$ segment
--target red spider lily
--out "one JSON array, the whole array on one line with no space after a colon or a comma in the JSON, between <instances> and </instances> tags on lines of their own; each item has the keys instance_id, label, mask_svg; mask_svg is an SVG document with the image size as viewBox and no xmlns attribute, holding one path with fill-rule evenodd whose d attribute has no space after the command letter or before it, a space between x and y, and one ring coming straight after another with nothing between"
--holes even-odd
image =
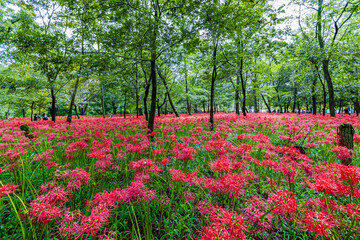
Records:
<instances>
[{"instance_id":1,"label":"red spider lily","mask_svg":"<svg viewBox=\"0 0 360 240\"><path fill-rule=\"evenodd\" d=\"M183 197L185 200L190 202L190 201L194 200L194 197L192 192L190 191L185 191L183 195Z\"/></svg>"},{"instance_id":2,"label":"red spider lily","mask_svg":"<svg viewBox=\"0 0 360 240\"><path fill-rule=\"evenodd\" d=\"M343 161L346 162L351 162L352 158L353 158L352 155L352 150L349 149L345 147L339 146L337 147L332 148L331 152L335 152L337 153L337 157Z\"/></svg>"},{"instance_id":3,"label":"red spider lily","mask_svg":"<svg viewBox=\"0 0 360 240\"><path fill-rule=\"evenodd\" d=\"M0 197L3 197L1 196L12 194L16 189L16 188L20 186L21 185L15 185L14 183L10 183L8 184L4 184L6 185L1 184L0 189Z\"/></svg>"},{"instance_id":4,"label":"red spider lily","mask_svg":"<svg viewBox=\"0 0 360 240\"><path fill-rule=\"evenodd\" d=\"M293 213L297 210L298 206L295 199L295 194L287 190L283 189L281 190L280 190L270 198L268 202L274 207L272 211L274 214L283 215L288 215Z\"/></svg>"},{"instance_id":5,"label":"red spider lily","mask_svg":"<svg viewBox=\"0 0 360 240\"><path fill-rule=\"evenodd\" d=\"M33 199L33 203L39 203L56 204L60 206L62 206L64 203L69 201L68 196L67 198L68 192L62 187L56 187L56 186L49 191L46 195L42 195L38 196L34 201Z\"/></svg>"},{"instance_id":6,"label":"red spider lily","mask_svg":"<svg viewBox=\"0 0 360 240\"><path fill-rule=\"evenodd\" d=\"M231 162L228 158L224 157L221 157L210 164L210 168L215 171L222 172L226 172L230 171Z\"/></svg>"},{"instance_id":7,"label":"red spider lily","mask_svg":"<svg viewBox=\"0 0 360 240\"><path fill-rule=\"evenodd\" d=\"M360 218L360 204L353 203L349 203L346 207L345 210L346 214L350 217L355 218L357 220L359 220Z\"/></svg>"},{"instance_id":8,"label":"red spider lily","mask_svg":"<svg viewBox=\"0 0 360 240\"><path fill-rule=\"evenodd\" d=\"M143 158L143 159L136 161L130 162L130 164L129 164L132 170L139 171L137 170L143 169L147 169L152 166L156 164L150 159Z\"/></svg>"},{"instance_id":9,"label":"red spider lily","mask_svg":"<svg viewBox=\"0 0 360 240\"><path fill-rule=\"evenodd\" d=\"M305 221L304 221L308 231L312 232L310 231L316 232L316 237L319 236L327 236L332 228L336 227L336 218L331 214L326 211L321 212L315 211L311 211L306 213Z\"/></svg>"},{"instance_id":10,"label":"red spider lily","mask_svg":"<svg viewBox=\"0 0 360 240\"><path fill-rule=\"evenodd\" d=\"M243 186L245 185L246 181L245 177L243 175L235 173L228 173L221 179L221 183L223 183L224 187L223 192L228 194L231 196L239 195L243 193Z\"/></svg>"},{"instance_id":11,"label":"red spider lily","mask_svg":"<svg viewBox=\"0 0 360 240\"><path fill-rule=\"evenodd\" d=\"M244 216L247 220L247 223L251 224L252 223L256 223L258 227L262 228L263 229L271 229L272 227L271 223L272 223L273 216L271 212L268 212L270 207L270 206L265 199L259 199L254 196L249 201L250 205L244 209Z\"/></svg>"},{"instance_id":12,"label":"red spider lily","mask_svg":"<svg viewBox=\"0 0 360 240\"><path fill-rule=\"evenodd\" d=\"M74 170L67 170L62 173L58 174L56 174L58 178L63 179L69 179L69 181L67 187L70 190L74 190L78 189L87 182L90 178L90 174L88 173L83 169L79 168L75 168Z\"/></svg>"},{"instance_id":13,"label":"red spider lily","mask_svg":"<svg viewBox=\"0 0 360 240\"><path fill-rule=\"evenodd\" d=\"M62 215L62 210L58 207L51 205L53 204L39 202L33 201L31 204L30 217L34 218L38 224L39 223L46 224L51 221L54 220Z\"/></svg>"}]
</instances>

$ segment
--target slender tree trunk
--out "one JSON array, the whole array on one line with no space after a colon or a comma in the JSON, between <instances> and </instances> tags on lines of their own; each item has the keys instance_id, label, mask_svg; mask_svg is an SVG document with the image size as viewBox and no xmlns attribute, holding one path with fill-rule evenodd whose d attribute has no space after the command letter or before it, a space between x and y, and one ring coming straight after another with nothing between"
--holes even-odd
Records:
<instances>
[{"instance_id":1,"label":"slender tree trunk","mask_svg":"<svg viewBox=\"0 0 360 240\"><path fill-rule=\"evenodd\" d=\"M253 87L253 92L254 108L254 112L257 113L259 112L258 102L256 89L257 87L257 76L258 75L254 74Z\"/></svg>"},{"instance_id":2,"label":"slender tree trunk","mask_svg":"<svg viewBox=\"0 0 360 240\"><path fill-rule=\"evenodd\" d=\"M171 97L167 84L165 77L163 76L159 70L158 69L158 74L161 79L162 79L167 95L168 99L174 113L175 113L176 117L179 117L179 115L177 111L176 110Z\"/></svg>"},{"instance_id":3,"label":"slender tree trunk","mask_svg":"<svg viewBox=\"0 0 360 240\"><path fill-rule=\"evenodd\" d=\"M187 62L185 57L185 79L186 95L186 99L187 107L188 115L191 115L191 106L189 100L188 86L187 71Z\"/></svg>"},{"instance_id":4,"label":"slender tree trunk","mask_svg":"<svg viewBox=\"0 0 360 240\"><path fill-rule=\"evenodd\" d=\"M144 107L145 119L148 120L149 116L147 104L147 101L150 90L150 83L149 85L148 83L145 89L144 98L143 97ZM149 83L152 81L151 78L152 76L150 75Z\"/></svg>"},{"instance_id":5,"label":"slender tree trunk","mask_svg":"<svg viewBox=\"0 0 360 240\"><path fill-rule=\"evenodd\" d=\"M73 92L71 96L71 100L69 108L69 112L67 118L67 122L71 123L72 117L72 112L75 101L75 99L77 91L80 78L79 75L76 79L75 86ZM81 67L80 70L81 72Z\"/></svg>"},{"instance_id":6,"label":"slender tree trunk","mask_svg":"<svg viewBox=\"0 0 360 240\"><path fill-rule=\"evenodd\" d=\"M105 108L104 97L103 84L101 81L101 97L102 111L103 118L106 118Z\"/></svg>"},{"instance_id":7,"label":"slender tree trunk","mask_svg":"<svg viewBox=\"0 0 360 240\"><path fill-rule=\"evenodd\" d=\"M317 113L317 109L316 88L317 78L318 78L316 74L315 74L313 78L312 86L311 91L312 89L312 110L314 115L318 114Z\"/></svg>"},{"instance_id":8,"label":"slender tree trunk","mask_svg":"<svg viewBox=\"0 0 360 240\"><path fill-rule=\"evenodd\" d=\"M124 99L124 108L123 115L125 119L126 117L126 107L127 99L127 95L125 92Z\"/></svg>"},{"instance_id":9,"label":"slender tree trunk","mask_svg":"<svg viewBox=\"0 0 360 240\"><path fill-rule=\"evenodd\" d=\"M240 64L240 68L239 72L241 81L242 89L242 97L243 95L242 108L243 116L246 116L246 83L243 76L243 57L241 57Z\"/></svg>"},{"instance_id":10,"label":"slender tree trunk","mask_svg":"<svg viewBox=\"0 0 360 240\"><path fill-rule=\"evenodd\" d=\"M271 113L271 109L270 104L268 104L263 94L261 94L263 100L267 108L269 113Z\"/></svg>"},{"instance_id":11,"label":"slender tree trunk","mask_svg":"<svg viewBox=\"0 0 360 240\"><path fill-rule=\"evenodd\" d=\"M357 116L359 116L360 110L360 105L358 97L356 97L352 98L352 99L354 106Z\"/></svg>"},{"instance_id":12,"label":"slender tree trunk","mask_svg":"<svg viewBox=\"0 0 360 240\"><path fill-rule=\"evenodd\" d=\"M329 59L324 56L323 55L322 66L325 80L326 80L328 86L329 98L329 103L330 115L331 117L335 117L335 102L333 85L329 70ZM316 29L316 30L319 46L321 51L324 52L325 48L325 43L323 38L322 25L322 16L323 4L323 0L318 0L317 22Z\"/></svg>"},{"instance_id":13,"label":"slender tree trunk","mask_svg":"<svg viewBox=\"0 0 360 240\"><path fill-rule=\"evenodd\" d=\"M335 117L335 102L333 85L331 77L329 71L328 66L329 68L329 62L328 60L324 60L323 63L323 70L325 79L327 83L329 96L329 102L330 116Z\"/></svg>"},{"instance_id":14,"label":"slender tree trunk","mask_svg":"<svg viewBox=\"0 0 360 240\"><path fill-rule=\"evenodd\" d=\"M56 119L56 99L55 92L53 88L50 89L51 99L51 109L50 111L51 115L51 119L54 123Z\"/></svg>"},{"instance_id":15,"label":"slender tree trunk","mask_svg":"<svg viewBox=\"0 0 360 240\"><path fill-rule=\"evenodd\" d=\"M152 90L151 101L151 105L148 122L148 126L149 132L153 132L154 131L154 127L156 110L157 91L156 71L156 64L155 60L156 56L154 52L152 55L151 66L151 82Z\"/></svg>"},{"instance_id":16,"label":"slender tree trunk","mask_svg":"<svg viewBox=\"0 0 360 240\"><path fill-rule=\"evenodd\" d=\"M238 74L236 74L236 78L235 95L235 111L237 115L240 115L240 104L239 106L240 96L239 90L240 82L240 78Z\"/></svg>"},{"instance_id":17,"label":"slender tree trunk","mask_svg":"<svg viewBox=\"0 0 360 240\"><path fill-rule=\"evenodd\" d=\"M75 113L78 119L80 119L80 117L78 113L77 106L75 103L74 106Z\"/></svg>"},{"instance_id":18,"label":"slender tree trunk","mask_svg":"<svg viewBox=\"0 0 360 240\"><path fill-rule=\"evenodd\" d=\"M22 110L22 114L25 119L26 116L24 107Z\"/></svg>"},{"instance_id":19,"label":"slender tree trunk","mask_svg":"<svg viewBox=\"0 0 360 240\"><path fill-rule=\"evenodd\" d=\"M139 98L138 83L138 72L137 63L136 65L136 70L135 85L136 102L136 117L139 118Z\"/></svg>"},{"instance_id":20,"label":"slender tree trunk","mask_svg":"<svg viewBox=\"0 0 360 240\"><path fill-rule=\"evenodd\" d=\"M216 59L217 55L218 40L215 40L214 42L213 57L212 55L213 61L213 69L211 82L210 101L210 116L211 130L214 130L214 109L215 91L215 83L217 75L217 70Z\"/></svg>"},{"instance_id":21,"label":"slender tree trunk","mask_svg":"<svg viewBox=\"0 0 360 240\"><path fill-rule=\"evenodd\" d=\"M325 82L322 81L321 77L319 72L318 71L318 75L321 85L322 85L323 95L323 116L325 116L326 110L326 104L327 100L326 102L327 95L326 91Z\"/></svg>"},{"instance_id":22,"label":"slender tree trunk","mask_svg":"<svg viewBox=\"0 0 360 240\"><path fill-rule=\"evenodd\" d=\"M295 113L295 110L297 102L297 93L295 89L294 91L294 99L292 112Z\"/></svg>"},{"instance_id":23,"label":"slender tree trunk","mask_svg":"<svg viewBox=\"0 0 360 240\"><path fill-rule=\"evenodd\" d=\"M33 112L34 102L33 100L31 107L31 121L33 121Z\"/></svg>"}]
</instances>

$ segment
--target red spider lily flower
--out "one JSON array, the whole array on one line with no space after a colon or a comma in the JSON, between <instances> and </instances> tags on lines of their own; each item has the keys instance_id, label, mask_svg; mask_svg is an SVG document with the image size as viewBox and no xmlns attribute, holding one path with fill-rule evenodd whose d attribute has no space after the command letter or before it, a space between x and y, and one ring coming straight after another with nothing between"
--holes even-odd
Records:
<instances>
[{"instance_id":1,"label":"red spider lily flower","mask_svg":"<svg viewBox=\"0 0 360 240\"><path fill-rule=\"evenodd\" d=\"M31 205L30 216L33 218L35 218L37 223L47 224L49 222L53 220L54 220L62 215L62 210L58 207L51 205L53 204L43 203L39 203L34 201L29 205Z\"/></svg>"},{"instance_id":2,"label":"red spider lily flower","mask_svg":"<svg viewBox=\"0 0 360 240\"><path fill-rule=\"evenodd\" d=\"M0 197L3 197L1 196L12 194L16 189L16 188L20 186L21 185L15 185L14 183L11 183L3 185L1 183L0 190Z\"/></svg>"},{"instance_id":3,"label":"red spider lily flower","mask_svg":"<svg viewBox=\"0 0 360 240\"><path fill-rule=\"evenodd\" d=\"M231 162L228 158L224 157L221 157L210 164L210 168L215 171L222 172L226 172L230 171L230 168Z\"/></svg>"},{"instance_id":4,"label":"red spider lily flower","mask_svg":"<svg viewBox=\"0 0 360 240\"><path fill-rule=\"evenodd\" d=\"M360 204L353 203L349 203L346 207L345 210L346 214L350 217L355 218L357 220L359 220L360 218Z\"/></svg>"},{"instance_id":5,"label":"red spider lily flower","mask_svg":"<svg viewBox=\"0 0 360 240\"><path fill-rule=\"evenodd\" d=\"M181 170L177 170L173 168L170 168L169 171L170 177L173 181L180 182L184 182L186 178L185 172L184 174Z\"/></svg>"},{"instance_id":6,"label":"red spider lily flower","mask_svg":"<svg viewBox=\"0 0 360 240\"><path fill-rule=\"evenodd\" d=\"M125 153L121 150L119 150L116 156L116 158L120 159L124 159L125 157Z\"/></svg>"},{"instance_id":7,"label":"red spider lily flower","mask_svg":"<svg viewBox=\"0 0 360 240\"><path fill-rule=\"evenodd\" d=\"M185 191L183 195L183 197L186 201L190 202L190 201L194 200L194 197L192 192L190 191Z\"/></svg>"},{"instance_id":8,"label":"red spider lily flower","mask_svg":"<svg viewBox=\"0 0 360 240\"><path fill-rule=\"evenodd\" d=\"M331 152L335 152L337 153L337 157L343 161L346 162L351 162L352 158L353 158L352 154L352 150L349 149L345 147L339 146L337 147L332 148Z\"/></svg>"},{"instance_id":9,"label":"red spider lily flower","mask_svg":"<svg viewBox=\"0 0 360 240\"><path fill-rule=\"evenodd\" d=\"M263 229L271 229L272 227L271 223L272 223L273 216L270 212L266 215L263 215L268 211L270 206L265 199L259 199L254 196L249 201L250 205L244 209L244 217L246 218L248 223L250 224L256 222L257 226Z\"/></svg>"},{"instance_id":10,"label":"red spider lily flower","mask_svg":"<svg viewBox=\"0 0 360 240\"><path fill-rule=\"evenodd\" d=\"M305 221L304 221L308 231L311 231L316 232L316 237L319 236L326 236L328 235L330 230L336 226L336 218L331 214L326 211L321 212L315 211L311 211L306 213Z\"/></svg>"},{"instance_id":11,"label":"red spider lily flower","mask_svg":"<svg viewBox=\"0 0 360 240\"><path fill-rule=\"evenodd\" d=\"M5 153L5 157L6 156L11 160L15 160L17 159L26 153L23 147L21 146L16 145L13 149L9 150Z\"/></svg>"},{"instance_id":12,"label":"red spider lily flower","mask_svg":"<svg viewBox=\"0 0 360 240\"><path fill-rule=\"evenodd\" d=\"M283 215L287 215L291 214L297 210L298 206L295 199L295 194L287 190L283 189L279 191L268 200L269 204L273 205L276 208L272 209L274 214Z\"/></svg>"},{"instance_id":13,"label":"red spider lily flower","mask_svg":"<svg viewBox=\"0 0 360 240\"><path fill-rule=\"evenodd\" d=\"M224 189L222 189L223 192L228 194L231 196L235 196L239 195L243 193L243 186L245 185L246 181L245 177L243 175L235 173L228 173L221 179L221 183L224 185Z\"/></svg>"},{"instance_id":14,"label":"red spider lily flower","mask_svg":"<svg viewBox=\"0 0 360 240\"><path fill-rule=\"evenodd\" d=\"M165 165L169 163L169 160L166 156L164 159L163 157L160 161L160 164Z\"/></svg>"},{"instance_id":15,"label":"red spider lily flower","mask_svg":"<svg viewBox=\"0 0 360 240\"><path fill-rule=\"evenodd\" d=\"M197 151L195 148L191 147L186 147L188 148L184 148L179 151L181 152L177 152L174 154L176 158L182 161L187 161L191 160L195 158L195 153L196 155Z\"/></svg>"},{"instance_id":16,"label":"red spider lily flower","mask_svg":"<svg viewBox=\"0 0 360 240\"><path fill-rule=\"evenodd\" d=\"M84 169L78 168L77 167L73 170L67 170L65 171L61 174L56 174L58 178L63 179L69 179L69 181L67 187L70 190L74 190L78 189L83 185L87 183L87 182L90 178L90 174L85 171Z\"/></svg>"},{"instance_id":17,"label":"red spider lily flower","mask_svg":"<svg viewBox=\"0 0 360 240\"><path fill-rule=\"evenodd\" d=\"M149 167L154 165L155 163L150 159L142 158L144 159L141 159L137 161L130 162L130 164L129 164L132 170L139 171L137 170L144 169L149 168Z\"/></svg>"},{"instance_id":18,"label":"red spider lily flower","mask_svg":"<svg viewBox=\"0 0 360 240\"><path fill-rule=\"evenodd\" d=\"M160 149L156 149L153 151L153 155L160 155L166 152L166 150L162 148Z\"/></svg>"}]
</instances>

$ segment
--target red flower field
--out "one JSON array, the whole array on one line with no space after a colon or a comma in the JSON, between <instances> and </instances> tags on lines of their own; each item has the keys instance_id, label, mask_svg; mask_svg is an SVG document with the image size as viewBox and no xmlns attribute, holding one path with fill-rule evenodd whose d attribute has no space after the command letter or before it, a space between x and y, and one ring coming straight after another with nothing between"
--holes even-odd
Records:
<instances>
[{"instance_id":1,"label":"red flower field","mask_svg":"<svg viewBox=\"0 0 360 240\"><path fill-rule=\"evenodd\" d=\"M218 239L357 239L360 235L360 170L359 166L360 120L357 116L339 116L334 118L304 114L250 113L246 118L230 113L219 113L215 115L216 129L210 132L209 114L182 115L178 118L168 115L157 118L155 131L148 135L145 118L123 117L106 118L88 117L68 123L63 120L30 122L26 119L5 120L1 123L0 136L0 236L4 239ZM354 151L338 145L337 127L343 123L351 123L355 129ZM27 123L31 129L30 138L26 137L19 127Z\"/></svg>"}]
</instances>

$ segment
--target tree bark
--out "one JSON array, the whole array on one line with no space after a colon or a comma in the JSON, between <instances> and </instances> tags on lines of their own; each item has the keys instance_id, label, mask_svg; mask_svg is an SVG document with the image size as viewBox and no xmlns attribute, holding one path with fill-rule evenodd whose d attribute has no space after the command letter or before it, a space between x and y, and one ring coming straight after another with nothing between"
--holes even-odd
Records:
<instances>
[{"instance_id":1,"label":"tree bark","mask_svg":"<svg viewBox=\"0 0 360 240\"><path fill-rule=\"evenodd\" d=\"M179 115L177 111L176 110L171 97L167 84L165 77L163 76L159 70L158 69L158 74L161 79L162 79L167 95L168 99L174 113L175 113L176 117L179 117Z\"/></svg>"},{"instance_id":2,"label":"tree bark","mask_svg":"<svg viewBox=\"0 0 360 240\"><path fill-rule=\"evenodd\" d=\"M124 99L124 104L123 115L125 119L126 117L126 110L127 96L125 92Z\"/></svg>"},{"instance_id":3,"label":"tree bark","mask_svg":"<svg viewBox=\"0 0 360 240\"><path fill-rule=\"evenodd\" d=\"M188 90L188 85L187 72L187 68L186 57L185 59L185 79L186 95L186 99L187 107L188 115L191 115L191 106L189 101Z\"/></svg>"},{"instance_id":4,"label":"tree bark","mask_svg":"<svg viewBox=\"0 0 360 240\"><path fill-rule=\"evenodd\" d=\"M155 117L156 109L157 91L156 71L156 61L155 57L156 57L154 53L152 53L152 60L150 61L151 65L151 75L150 73L152 91L151 94L151 106L148 121L148 126L149 132L153 132L154 130Z\"/></svg>"},{"instance_id":5,"label":"tree bark","mask_svg":"<svg viewBox=\"0 0 360 240\"><path fill-rule=\"evenodd\" d=\"M31 110L31 121L33 121L33 113L34 101L32 101Z\"/></svg>"},{"instance_id":6,"label":"tree bark","mask_svg":"<svg viewBox=\"0 0 360 240\"><path fill-rule=\"evenodd\" d=\"M329 70L329 59L325 56L323 56L322 64L323 74L324 72L324 77L326 81L328 86L329 98L329 103L330 115L331 117L335 117L335 102L333 85ZM316 29L317 37L320 49L323 53L325 50L325 42L323 38L322 25L322 16L323 4L323 0L318 0L317 21ZM335 35L334 38L335 40Z\"/></svg>"},{"instance_id":7,"label":"tree bark","mask_svg":"<svg viewBox=\"0 0 360 240\"><path fill-rule=\"evenodd\" d=\"M357 116L359 116L360 110L360 106L359 99L356 97L352 98L352 99L354 106Z\"/></svg>"},{"instance_id":8,"label":"tree bark","mask_svg":"<svg viewBox=\"0 0 360 240\"><path fill-rule=\"evenodd\" d=\"M271 113L271 108L269 104L267 103L265 98L263 94L261 94L263 100L267 108L269 113Z\"/></svg>"},{"instance_id":9,"label":"tree bark","mask_svg":"<svg viewBox=\"0 0 360 240\"><path fill-rule=\"evenodd\" d=\"M242 108L243 116L246 116L246 83L243 76L243 57L241 57L240 64L240 68L239 72L241 81L242 89L242 95L243 99L242 104Z\"/></svg>"},{"instance_id":10,"label":"tree bark","mask_svg":"<svg viewBox=\"0 0 360 240\"><path fill-rule=\"evenodd\" d=\"M214 108L215 90L215 83L217 75L217 69L216 60L217 54L218 40L215 40L214 42L213 57L212 55L213 61L213 69L211 82L210 101L210 116L211 130L214 130Z\"/></svg>"},{"instance_id":11,"label":"tree bark","mask_svg":"<svg viewBox=\"0 0 360 240\"><path fill-rule=\"evenodd\" d=\"M236 74L236 79L235 94L235 111L237 115L240 115L240 107L239 103L240 99L239 87L240 83L240 78L238 74Z\"/></svg>"},{"instance_id":12,"label":"tree bark","mask_svg":"<svg viewBox=\"0 0 360 240\"><path fill-rule=\"evenodd\" d=\"M50 89L51 99L51 107L50 111L51 115L51 119L54 123L56 119L56 99L55 92L53 88Z\"/></svg>"},{"instance_id":13,"label":"tree bark","mask_svg":"<svg viewBox=\"0 0 360 240\"><path fill-rule=\"evenodd\" d=\"M77 91L80 78L79 75L76 79L75 86L73 92L71 96L71 100L69 108L69 112L67 118L67 122L70 123L71 123L72 119L72 112L75 101L75 99Z\"/></svg>"},{"instance_id":14,"label":"tree bark","mask_svg":"<svg viewBox=\"0 0 360 240\"><path fill-rule=\"evenodd\" d=\"M317 113L317 107L316 90L317 76L318 75L314 74L312 85L311 92L312 90L312 109L313 115L316 115Z\"/></svg>"},{"instance_id":15,"label":"tree bark","mask_svg":"<svg viewBox=\"0 0 360 240\"><path fill-rule=\"evenodd\" d=\"M105 108L104 97L103 87L103 83L101 81L101 97L102 111L103 118L106 118Z\"/></svg>"},{"instance_id":16,"label":"tree bark","mask_svg":"<svg viewBox=\"0 0 360 240\"><path fill-rule=\"evenodd\" d=\"M257 94L256 90L257 86L257 76L258 75L254 74L253 87L253 92L254 108L254 112L257 113L259 112L258 101L256 94Z\"/></svg>"},{"instance_id":17,"label":"tree bark","mask_svg":"<svg viewBox=\"0 0 360 240\"><path fill-rule=\"evenodd\" d=\"M80 119L80 117L78 113L77 106L75 103L74 106L75 113L78 119Z\"/></svg>"}]
</instances>

